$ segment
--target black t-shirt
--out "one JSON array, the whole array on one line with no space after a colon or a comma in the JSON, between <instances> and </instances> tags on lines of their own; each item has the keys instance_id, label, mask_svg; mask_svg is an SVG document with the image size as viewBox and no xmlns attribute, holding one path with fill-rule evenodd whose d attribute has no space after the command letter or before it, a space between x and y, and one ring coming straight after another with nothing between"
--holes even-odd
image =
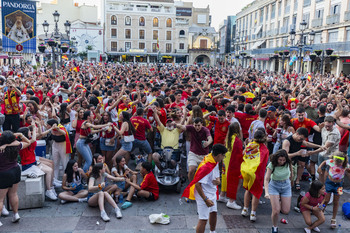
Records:
<instances>
[{"instance_id":1,"label":"black t-shirt","mask_svg":"<svg viewBox=\"0 0 350 233\"><path fill-rule=\"evenodd\" d=\"M302 145L302 142L297 142L293 139L293 135L291 135L285 139L288 140L290 143L289 152L287 153L294 153L300 150Z\"/></svg>"},{"instance_id":2,"label":"black t-shirt","mask_svg":"<svg viewBox=\"0 0 350 233\"><path fill-rule=\"evenodd\" d=\"M322 140L321 133L318 132L313 129L312 129L311 133L315 134L314 135L313 139L313 143L318 145L322 145ZM322 123L324 122L325 116L321 117L319 117L315 122L317 125Z\"/></svg>"}]
</instances>

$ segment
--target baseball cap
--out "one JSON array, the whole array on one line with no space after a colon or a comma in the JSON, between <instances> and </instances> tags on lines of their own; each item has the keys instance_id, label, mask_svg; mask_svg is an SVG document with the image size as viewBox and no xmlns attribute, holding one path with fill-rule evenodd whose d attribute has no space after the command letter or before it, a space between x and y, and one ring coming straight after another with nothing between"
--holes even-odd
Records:
<instances>
[{"instance_id":1,"label":"baseball cap","mask_svg":"<svg viewBox=\"0 0 350 233\"><path fill-rule=\"evenodd\" d=\"M276 110L277 109L273 106L271 106L266 110L269 112L275 112Z\"/></svg>"}]
</instances>

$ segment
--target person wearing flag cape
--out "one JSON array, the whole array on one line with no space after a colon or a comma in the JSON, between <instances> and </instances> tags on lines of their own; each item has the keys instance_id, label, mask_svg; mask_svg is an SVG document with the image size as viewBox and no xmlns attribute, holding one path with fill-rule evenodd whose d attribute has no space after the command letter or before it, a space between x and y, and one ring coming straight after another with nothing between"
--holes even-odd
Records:
<instances>
[{"instance_id":1,"label":"person wearing flag cape","mask_svg":"<svg viewBox=\"0 0 350 233\"><path fill-rule=\"evenodd\" d=\"M217 207L218 189L218 185L220 185L220 175L219 168L218 164L223 160L227 151L226 147L221 144L214 145L211 153L204 157L204 158L199 165L192 181L186 188L181 196L188 198L192 200L196 200L197 206L197 211L199 216L199 220L196 229L196 233L201 233L205 232L205 227L209 218L210 232L215 232L217 216Z\"/></svg>"},{"instance_id":2,"label":"person wearing flag cape","mask_svg":"<svg viewBox=\"0 0 350 233\"><path fill-rule=\"evenodd\" d=\"M248 216L248 209L251 201L252 203L250 218L252 222L256 221L256 211L259 203L259 199L262 195L263 189L264 176L268 159L269 153L268 149L265 144L267 139L266 138L266 133L264 128L259 128L255 131L253 141L249 143L243 152L243 161L241 165L241 174L243 178L243 186L246 190L244 197L244 207L241 214L244 217Z\"/></svg>"}]
</instances>

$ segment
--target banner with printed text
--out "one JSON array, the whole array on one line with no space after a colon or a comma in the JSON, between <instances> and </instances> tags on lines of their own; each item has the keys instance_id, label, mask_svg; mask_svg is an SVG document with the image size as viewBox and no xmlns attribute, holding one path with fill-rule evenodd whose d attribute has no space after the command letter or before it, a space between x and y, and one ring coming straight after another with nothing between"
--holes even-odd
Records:
<instances>
[{"instance_id":1,"label":"banner with printed text","mask_svg":"<svg viewBox=\"0 0 350 233\"><path fill-rule=\"evenodd\" d=\"M3 31L2 41L3 51L9 52L24 53L36 53L36 2L27 0L28 1L20 0L2 0L2 33Z\"/></svg>"}]
</instances>

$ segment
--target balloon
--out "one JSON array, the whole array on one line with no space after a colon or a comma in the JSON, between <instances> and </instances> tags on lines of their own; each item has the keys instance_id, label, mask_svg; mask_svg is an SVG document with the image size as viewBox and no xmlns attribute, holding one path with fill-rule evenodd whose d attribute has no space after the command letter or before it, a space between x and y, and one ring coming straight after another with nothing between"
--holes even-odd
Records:
<instances>
[{"instance_id":1,"label":"balloon","mask_svg":"<svg viewBox=\"0 0 350 233\"><path fill-rule=\"evenodd\" d=\"M289 66L292 66L293 64L293 62L291 62L290 61Z\"/></svg>"}]
</instances>

